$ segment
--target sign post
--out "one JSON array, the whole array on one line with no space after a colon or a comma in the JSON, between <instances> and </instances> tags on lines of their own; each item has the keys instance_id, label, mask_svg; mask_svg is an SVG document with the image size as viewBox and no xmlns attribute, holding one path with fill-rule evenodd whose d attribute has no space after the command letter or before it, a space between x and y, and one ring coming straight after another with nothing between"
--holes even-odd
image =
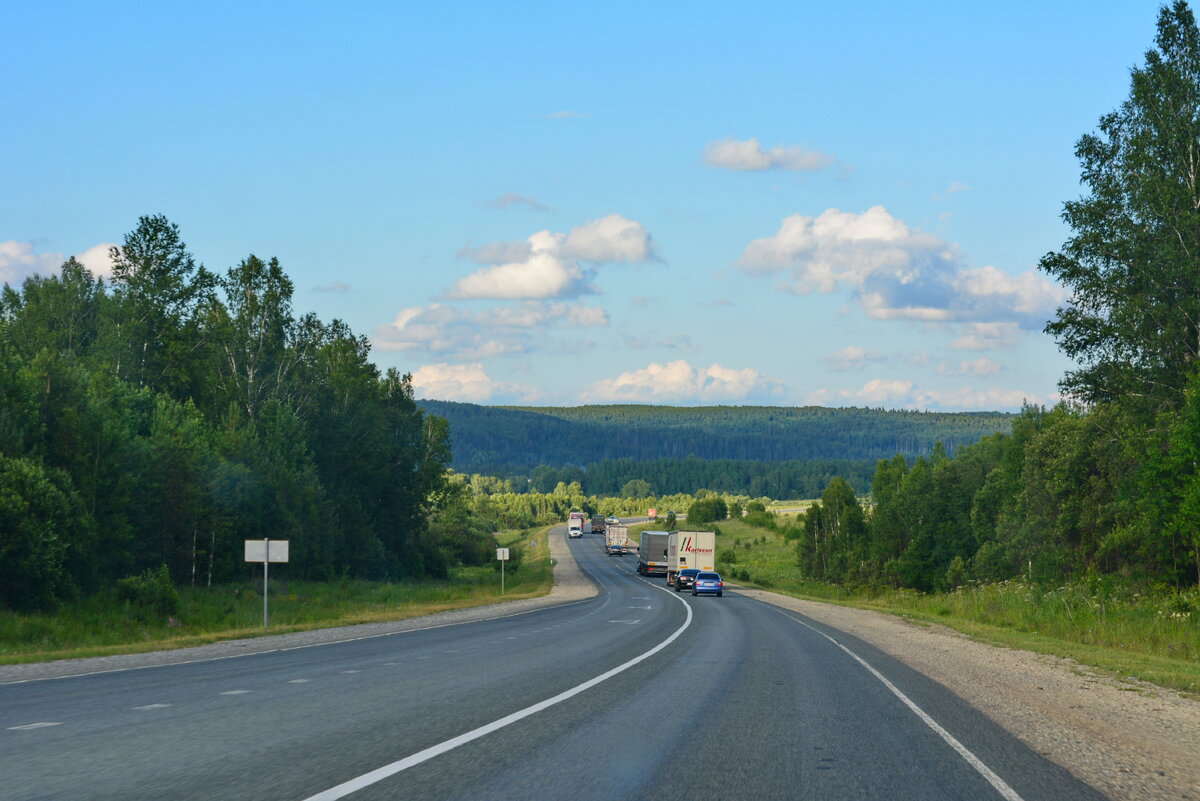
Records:
<instances>
[{"instance_id":1,"label":"sign post","mask_svg":"<svg viewBox=\"0 0 1200 801\"><path fill-rule=\"evenodd\" d=\"M244 540L245 556L244 562L262 562L264 566L263 615L263 627L267 628L269 624L268 599L268 567L270 562L285 563L289 561L289 540L271 540L265 538L261 540Z\"/></svg>"},{"instance_id":2,"label":"sign post","mask_svg":"<svg viewBox=\"0 0 1200 801\"><path fill-rule=\"evenodd\" d=\"M497 558L500 562L501 566L501 594L504 595L504 574L505 562L509 560L509 548L497 548Z\"/></svg>"}]
</instances>

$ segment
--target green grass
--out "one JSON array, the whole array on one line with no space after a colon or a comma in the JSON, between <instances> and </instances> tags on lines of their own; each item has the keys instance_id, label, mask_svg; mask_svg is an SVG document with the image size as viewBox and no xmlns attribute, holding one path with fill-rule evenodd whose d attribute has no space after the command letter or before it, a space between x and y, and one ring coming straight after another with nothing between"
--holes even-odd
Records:
<instances>
[{"instance_id":1,"label":"green grass","mask_svg":"<svg viewBox=\"0 0 1200 801\"><path fill-rule=\"evenodd\" d=\"M500 536L501 546L521 545L526 552L518 570L505 570L505 595L500 594L500 573L491 566L460 568L444 581L378 582L351 580L328 582L272 581L269 602L271 628L263 630L261 580L209 588L180 587L181 611L172 619L160 619L123 605L108 594L65 605L53 614L22 614L0 611L0 664L7 664L128 653L193 646L221 640L414 617L435 612L545 595L553 583L546 528L533 533L505 532Z\"/></svg>"},{"instance_id":2,"label":"green grass","mask_svg":"<svg viewBox=\"0 0 1200 801\"><path fill-rule=\"evenodd\" d=\"M895 590L853 591L839 586L805 580L798 575L793 542L786 542L779 533L732 521L723 521L717 545L719 572L734 582L811 600L818 600L895 614L919 622L941 624L993 644L1067 657L1122 678L1130 677L1181 690L1192 696L1200 695L1200 591L1143 595L1114 586L1080 584L1045 590L1019 581L967 586L951 593L929 594ZM731 552L735 561L721 560Z\"/></svg>"}]
</instances>

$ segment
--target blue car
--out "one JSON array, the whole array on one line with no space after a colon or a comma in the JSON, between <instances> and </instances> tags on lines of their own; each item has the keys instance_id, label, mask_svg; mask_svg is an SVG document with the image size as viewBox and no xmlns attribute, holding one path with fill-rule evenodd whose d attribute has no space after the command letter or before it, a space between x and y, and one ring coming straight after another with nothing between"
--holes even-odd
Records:
<instances>
[{"instance_id":1,"label":"blue car","mask_svg":"<svg viewBox=\"0 0 1200 801\"><path fill-rule=\"evenodd\" d=\"M695 596L702 594L714 594L718 597L722 597L723 583L720 575L716 572L702 571L697 574L692 587L692 595Z\"/></svg>"}]
</instances>

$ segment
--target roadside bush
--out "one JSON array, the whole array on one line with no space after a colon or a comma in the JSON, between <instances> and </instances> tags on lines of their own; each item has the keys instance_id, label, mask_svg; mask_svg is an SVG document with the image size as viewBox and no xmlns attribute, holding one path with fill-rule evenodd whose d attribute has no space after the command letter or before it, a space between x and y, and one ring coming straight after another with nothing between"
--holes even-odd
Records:
<instances>
[{"instance_id":1,"label":"roadside bush","mask_svg":"<svg viewBox=\"0 0 1200 801\"><path fill-rule=\"evenodd\" d=\"M504 566L505 573L514 573L519 570L523 562L524 552L524 547L516 545L509 545L509 558ZM498 573L501 571L501 561L493 558L492 562L494 571ZM494 558L495 553L493 550L492 554Z\"/></svg>"},{"instance_id":2,"label":"roadside bush","mask_svg":"<svg viewBox=\"0 0 1200 801\"><path fill-rule=\"evenodd\" d=\"M149 569L141 575L118 580L116 588L118 600L137 610L161 617L173 616L179 613L180 605L180 597L170 578L168 567L164 564L157 570Z\"/></svg>"},{"instance_id":3,"label":"roadside bush","mask_svg":"<svg viewBox=\"0 0 1200 801\"><path fill-rule=\"evenodd\" d=\"M732 549L726 549L721 551L717 555L717 562L720 564L730 565L735 564L738 560L736 551Z\"/></svg>"}]
</instances>

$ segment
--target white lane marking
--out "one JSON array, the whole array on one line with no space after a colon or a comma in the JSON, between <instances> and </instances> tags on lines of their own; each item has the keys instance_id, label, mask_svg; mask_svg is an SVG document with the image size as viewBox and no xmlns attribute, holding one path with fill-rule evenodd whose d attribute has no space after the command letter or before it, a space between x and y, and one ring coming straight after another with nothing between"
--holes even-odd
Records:
<instances>
[{"instance_id":1,"label":"white lane marking","mask_svg":"<svg viewBox=\"0 0 1200 801\"><path fill-rule=\"evenodd\" d=\"M157 703L133 707L132 709L142 711L166 708L170 707L172 704Z\"/></svg>"},{"instance_id":2,"label":"white lane marking","mask_svg":"<svg viewBox=\"0 0 1200 801\"><path fill-rule=\"evenodd\" d=\"M299 679L293 679L288 681L288 683L292 683L296 684L303 683L307 683L311 679L301 678Z\"/></svg>"},{"instance_id":3,"label":"white lane marking","mask_svg":"<svg viewBox=\"0 0 1200 801\"><path fill-rule=\"evenodd\" d=\"M36 723L28 724L18 726L8 727L8 730L20 731L21 730L30 730L61 725L61 722L40 722Z\"/></svg>"},{"instance_id":4,"label":"white lane marking","mask_svg":"<svg viewBox=\"0 0 1200 801\"><path fill-rule=\"evenodd\" d=\"M690 604L677 597L685 607L687 616L683 624L662 642L636 657L566 691L460 735L309 797L302 801L334 801L401 772L567 700L623 672L660 652L681 636L691 624L693 617Z\"/></svg>"},{"instance_id":5,"label":"white lane marking","mask_svg":"<svg viewBox=\"0 0 1200 801\"><path fill-rule=\"evenodd\" d=\"M990 783L1006 801L1023 801L1022 797L972 752L946 730L875 668L840 642L817 628L780 610L776 609L787 618L815 632L828 640L856 661L875 677L930 728L936 733L972 767Z\"/></svg>"},{"instance_id":6,"label":"white lane marking","mask_svg":"<svg viewBox=\"0 0 1200 801\"><path fill-rule=\"evenodd\" d=\"M653 607L652 605L649 605L645 606L632 606L626 608L635 609L652 609Z\"/></svg>"},{"instance_id":7,"label":"white lane marking","mask_svg":"<svg viewBox=\"0 0 1200 801\"><path fill-rule=\"evenodd\" d=\"M384 665L387 666L397 666L401 664L397 662L396 662L385 662Z\"/></svg>"},{"instance_id":8,"label":"white lane marking","mask_svg":"<svg viewBox=\"0 0 1200 801\"><path fill-rule=\"evenodd\" d=\"M251 691L247 690L233 690L219 693L221 695L228 696L244 694L247 694Z\"/></svg>"},{"instance_id":9,"label":"white lane marking","mask_svg":"<svg viewBox=\"0 0 1200 801\"><path fill-rule=\"evenodd\" d=\"M640 623L640 618L635 620L609 620L608 623L627 624L632 625Z\"/></svg>"},{"instance_id":10,"label":"white lane marking","mask_svg":"<svg viewBox=\"0 0 1200 801\"><path fill-rule=\"evenodd\" d=\"M355 674L361 672L361 670L355 669L351 669L347 670L338 671L342 674Z\"/></svg>"}]
</instances>

